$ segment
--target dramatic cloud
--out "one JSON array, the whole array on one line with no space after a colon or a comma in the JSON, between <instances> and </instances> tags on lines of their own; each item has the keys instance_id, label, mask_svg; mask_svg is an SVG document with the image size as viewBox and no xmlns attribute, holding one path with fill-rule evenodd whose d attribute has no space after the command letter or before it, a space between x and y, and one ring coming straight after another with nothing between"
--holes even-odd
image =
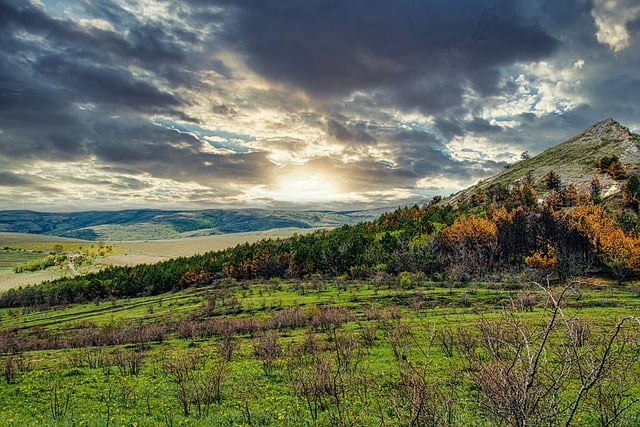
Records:
<instances>
[{"instance_id":1,"label":"dramatic cloud","mask_svg":"<svg viewBox=\"0 0 640 427\"><path fill-rule=\"evenodd\" d=\"M381 0L229 0L169 2L150 0L109 0L94 2L38 0L0 0L0 208L66 209L154 207L266 206L288 208L351 208L424 202L436 194L446 195L498 171L526 151L535 154L606 117L613 117L635 130L640 129L638 69L640 65L640 7L632 0L509 1Z\"/></svg>"},{"instance_id":2,"label":"dramatic cloud","mask_svg":"<svg viewBox=\"0 0 640 427\"><path fill-rule=\"evenodd\" d=\"M618 52L623 50L629 47L631 38L629 32L628 24L640 19L640 4L632 0L595 0L592 15L595 21L597 28L596 36L598 41L609 46L613 51Z\"/></svg>"}]
</instances>

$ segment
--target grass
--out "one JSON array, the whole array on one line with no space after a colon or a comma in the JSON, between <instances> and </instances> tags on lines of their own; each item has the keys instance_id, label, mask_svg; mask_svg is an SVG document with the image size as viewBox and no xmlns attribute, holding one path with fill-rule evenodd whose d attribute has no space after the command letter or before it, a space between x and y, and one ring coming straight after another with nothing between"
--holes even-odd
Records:
<instances>
[{"instance_id":1,"label":"grass","mask_svg":"<svg viewBox=\"0 0 640 427\"><path fill-rule=\"evenodd\" d=\"M307 402L299 390L300 382L316 374L306 365L301 366L294 350L312 334L325 350L302 357L310 363L314 360L327 360L350 410L340 415L334 396L318 394L317 425L340 424L339 417L343 416L359 425L379 425L382 416L394 426L399 421L391 409L399 397L396 389L405 362L419 368L424 363L432 389L455 394L453 425L492 425L493 421L479 409L466 363L458 346L449 356L441 338L443 331L453 331L456 342L463 331L477 332L478 324L484 321L498 321L514 313L509 308L520 292L531 292L536 298L533 311L515 312L515 318L533 326L549 315L543 308L544 296L537 288L519 283L476 283L461 287L450 287L443 283L426 283L408 289L362 281L344 282L315 280L305 281L232 282L157 296L98 302L38 310L16 308L0 310L0 331L14 330L17 337L44 336L65 339L87 328L107 330L163 323L168 326L168 334L162 342L151 341L144 344L144 357L139 373L130 376L113 362L118 355L134 354L140 346L134 342L107 346L35 350L1 357L0 366L6 366L10 357L23 362L12 383L2 379L0 417L8 425L86 425L90 426L177 425L260 425L271 426L314 425L314 418ZM177 379L166 370L170 363L190 355L197 355L199 361L188 374L187 385L192 388L204 383L221 363L218 354L224 340L220 335L180 338L175 331L179 322L250 318L265 322L291 307L299 307L309 316L315 316L325 307L342 307L350 312L351 320L334 330L305 326L278 330L278 340L284 351L276 358L273 370L268 374L254 354L255 339L245 332L233 333L238 347L224 369L221 400L198 408L192 403L186 416L179 401ZM581 283L579 292L571 293L565 301L564 314L567 318L580 317L589 321L593 337L610 330L620 316L637 315L640 303L634 284L624 287L599 282ZM396 361L390 344L398 324L412 331L406 342L408 362ZM352 364L340 371L336 364L337 340L357 337ZM370 347L364 346L361 335L366 327L375 328L377 336ZM203 310L215 297L218 302L210 317L204 315ZM87 361L92 357L103 357L100 366L90 367ZM639 417L638 407L633 407L625 420ZM418 307L409 303L417 297L423 303ZM585 411L583 421L592 415ZM563 340L559 335L554 346Z\"/></svg>"}]
</instances>

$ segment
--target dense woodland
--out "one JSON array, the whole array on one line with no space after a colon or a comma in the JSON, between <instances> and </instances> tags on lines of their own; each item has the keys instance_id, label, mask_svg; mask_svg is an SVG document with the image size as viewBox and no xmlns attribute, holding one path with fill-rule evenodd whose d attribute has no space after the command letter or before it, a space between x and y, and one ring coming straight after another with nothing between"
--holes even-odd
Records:
<instances>
[{"instance_id":1,"label":"dense woodland","mask_svg":"<svg viewBox=\"0 0 640 427\"><path fill-rule=\"evenodd\" d=\"M574 185L563 185L561 177L551 170L541 183L535 183L529 175L509 188L495 184L485 191L476 191L471 198L460 197L455 207L437 198L423 206L403 207L374 221L278 240L267 240L187 258L179 258L157 264L128 267L110 267L96 273L9 290L0 295L0 307L53 305L113 298L153 295L185 288L214 284L219 281L282 278L369 278L380 282L409 277L408 283L418 280L446 281L452 284L475 280L497 279L526 269L561 279L588 274L611 275L620 282L640 273L640 241L637 214L640 203L640 179L634 175L627 177L616 158L600 160L601 171L624 181L624 205L622 209L611 210L601 197L602 187L597 176L593 178L590 191L579 192ZM544 201L540 200L537 189L542 184L547 191Z\"/></svg>"}]
</instances>

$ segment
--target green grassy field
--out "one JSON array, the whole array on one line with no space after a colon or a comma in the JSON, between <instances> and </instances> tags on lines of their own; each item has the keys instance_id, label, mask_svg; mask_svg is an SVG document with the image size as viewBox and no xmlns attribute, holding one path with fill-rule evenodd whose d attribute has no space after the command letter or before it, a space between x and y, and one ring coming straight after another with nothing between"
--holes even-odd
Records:
<instances>
[{"instance_id":1,"label":"green grassy field","mask_svg":"<svg viewBox=\"0 0 640 427\"><path fill-rule=\"evenodd\" d=\"M178 426L243 425L283 426L326 425L499 425L501 419L491 405L508 386L488 375L501 371L507 362L516 368L503 375L517 386L532 355L542 355L529 394L520 397L529 405L540 395L539 411L530 410L529 421L555 408L558 426L569 417L566 408L574 401L582 384L579 376L604 357L608 364L601 381L584 395L571 425L601 425L600 417L616 411L597 402L629 406L617 416L615 425L638 425L640 408L634 400L640 391L638 361L638 324L630 317L613 340L616 324L626 316L637 316L640 305L637 283L619 287L593 280L575 285L561 298L561 310L554 311L547 292L525 280L506 283L476 283L452 288L444 283L417 283L403 288L397 282L349 281L325 281L316 278L302 281L230 282L151 297L96 302L38 310L17 308L0 310L0 373L0 425ZM490 396L483 387L484 382L496 386ZM554 298L559 299L562 288L553 287ZM556 396L541 396L545 386ZM517 425L505 416L503 425ZM615 343L605 354L609 340Z\"/></svg>"}]
</instances>

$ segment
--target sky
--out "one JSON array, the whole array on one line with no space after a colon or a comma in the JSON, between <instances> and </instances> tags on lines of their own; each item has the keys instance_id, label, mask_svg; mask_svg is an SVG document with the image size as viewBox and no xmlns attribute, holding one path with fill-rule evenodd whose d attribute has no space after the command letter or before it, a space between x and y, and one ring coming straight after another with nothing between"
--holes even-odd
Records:
<instances>
[{"instance_id":1,"label":"sky","mask_svg":"<svg viewBox=\"0 0 640 427\"><path fill-rule=\"evenodd\" d=\"M341 210L426 203L434 195L446 196L496 173L520 159L523 152L535 155L610 116L637 133L640 129L640 6L639 0L209 0L0 0L0 209L29 209L48 211L149 208L194 209L225 208L320 209Z\"/></svg>"}]
</instances>

